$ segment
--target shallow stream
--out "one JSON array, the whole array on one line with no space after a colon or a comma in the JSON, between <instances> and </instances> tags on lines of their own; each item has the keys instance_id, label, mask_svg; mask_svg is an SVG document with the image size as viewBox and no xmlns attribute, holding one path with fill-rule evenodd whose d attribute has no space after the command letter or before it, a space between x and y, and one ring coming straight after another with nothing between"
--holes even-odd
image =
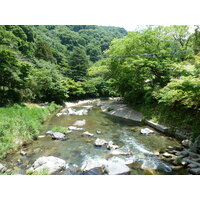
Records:
<instances>
[{"instance_id":1,"label":"shallow stream","mask_svg":"<svg viewBox=\"0 0 200 200\"><path fill-rule=\"evenodd\" d=\"M119 155L114 157L132 160L133 164L128 165L131 169L130 174L186 174L184 170L170 168L170 164L163 161L158 160L154 153L163 150L168 146L176 146L180 143L176 140L168 137L154 130L155 133L149 136L143 136L139 133L141 128L148 127L135 122L112 116L102 112L100 108L95 104L89 104L94 107L90 110L89 109L88 115L81 116L73 115L62 115L58 117L55 115L48 121L44 125L41 135L45 134L49 130L56 126L61 126L66 127L71 126L78 120L85 120L86 124L80 127L85 129L82 131L74 131L70 133L67 133L65 141L56 140L52 140L51 137L46 137L35 140L34 142L23 147L23 151L27 152L27 156L21 156L19 152L9 155L7 157L4 161L10 169L16 173L25 174L26 170L32 165L35 160L42 156L54 156L65 160L69 168L60 174L100 174L97 172L83 173L80 169L85 162L90 159L109 159L111 156L111 150L107 150L106 147L95 147L94 143L97 138L104 139L108 141L113 141L113 143L119 146L122 151L127 152L131 152L132 156L123 156ZM94 134L94 137L82 136L83 131L87 131ZM83 104L82 106L76 107L77 110L85 108ZM97 134L97 131L101 131L101 134ZM145 169L151 169L151 173Z\"/></svg>"}]
</instances>

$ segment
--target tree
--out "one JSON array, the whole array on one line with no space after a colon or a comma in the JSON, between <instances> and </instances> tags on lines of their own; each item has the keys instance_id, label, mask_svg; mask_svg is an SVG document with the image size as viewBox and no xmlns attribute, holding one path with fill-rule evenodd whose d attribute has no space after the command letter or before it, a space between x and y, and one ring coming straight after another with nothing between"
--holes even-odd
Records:
<instances>
[{"instance_id":1,"label":"tree","mask_svg":"<svg viewBox=\"0 0 200 200\"><path fill-rule=\"evenodd\" d=\"M33 91L34 95L35 95L33 100L37 102L49 102L53 101L57 103L62 103L67 99L68 95L68 85L67 81L68 79L61 74L58 70L58 67L54 64L48 63L50 62L40 60L40 61L36 60L35 67L32 71L31 75L31 79L29 87Z\"/></svg>"},{"instance_id":2,"label":"tree","mask_svg":"<svg viewBox=\"0 0 200 200\"><path fill-rule=\"evenodd\" d=\"M108 53L111 57L110 58L110 66L113 77L120 93L128 100L132 102L139 102L143 101L147 94L148 95L152 96L152 91L163 87L167 85L171 78L173 71L173 62L179 62L184 59L186 59L189 54L187 53L181 54L179 53L189 48L190 37L187 26L173 26L167 27L159 26L150 29L146 29L142 31L129 33L125 38L113 41ZM174 54L177 50L179 54ZM136 55L132 57L126 55Z\"/></svg>"},{"instance_id":3,"label":"tree","mask_svg":"<svg viewBox=\"0 0 200 200\"><path fill-rule=\"evenodd\" d=\"M76 81L82 81L85 77L87 73L87 69L89 64L88 58L84 49L85 48L79 47L75 47L73 51L69 57L69 77Z\"/></svg>"},{"instance_id":4,"label":"tree","mask_svg":"<svg viewBox=\"0 0 200 200\"><path fill-rule=\"evenodd\" d=\"M51 48L50 47L48 44L48 43L42 41L38 41L36 44L35 57L48 61L52 61L54 60Z\"/></svg>"},{"instance_id":5,"label":"tree","mask_svg":"<svg viewBox=\"0 0 200 200\"><path fill-rule=\"evenodd\" d=\"M195 29L193 41L193 49L195 54L198 54L200 51L200 26L196 26Z\"/></svg>"},{"instance_id":6,"label":"tree","mask_svg":"<svg viewBox=\"0 0 200 200\"><path fill-rule=\"evenodd\" d=\"M28 63L20 62L16 57L16 53L10 50L6 50L2 49L1 51L0 49L0 105L3 105L14 102L20 102L22 99L23 94L23 90L25 87L29 74L31 67Z\"/></svg>"},{"instance_id":7,"label":"tree","mask_svg":"<svg viewBox=\"0 0 200 200\"><path fill-rule=\"evenodd\" d=\"M98 47L92 44L89 44L87 47L87 51L86 51L88 56L89 54L90 56L90 60L94 62L100 60L101 58L101 51L100 47Z\"/></svg>"}]
</instances>

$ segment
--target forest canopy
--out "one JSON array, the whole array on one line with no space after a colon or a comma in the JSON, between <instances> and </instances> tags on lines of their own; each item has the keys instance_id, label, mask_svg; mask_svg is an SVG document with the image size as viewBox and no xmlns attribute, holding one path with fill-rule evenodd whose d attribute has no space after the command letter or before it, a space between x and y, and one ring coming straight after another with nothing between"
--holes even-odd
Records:
<instances>
[{"instance_id":1,"label":"forest canopy","mask_svg":"<svg viewBox=\"0 0 200 200\"><path fill-rule=\"evenodd\" d=\"M34 102L49 102L54 101L57 103L61 103L69 98L79 98L103 96L109 96L114 93L110 83L110 77L106 75L98 77L93 74L90 76L87 71L97 62L95 65L102 65L100 61L104 55L104 51L108 49L111 43L114 38L121 38L128 34L124 28L81 25L54 26L54 25L43 26L3 25L0 28L0 105L5 105L27 101ZM103 69L102 74L105 74Z\"/></svg>"},{"instance_id":2,"label":"forest canopy","mask_svg":"<svg viewBox=\"0 0 200 200\"><path fill-rule=\"evenodd\" d=\"M27 101L34 102L49 102L54 101L59 104L68 99L72 99L92 97L119 96L124 97L127 102L136 104L157 102L172 106L196 110L200 110L199 99L199 62L200 30L199 26L195 26L194 32L190 32L190 27L185 25L161 26L148 26L144 29L127 33L126 29L115 27L109 27L90 25L73 25L59 26L53 25L31 26L1 25L0 31L0 105L5 105L14 103Z\"/></svg>"}]
</instances>

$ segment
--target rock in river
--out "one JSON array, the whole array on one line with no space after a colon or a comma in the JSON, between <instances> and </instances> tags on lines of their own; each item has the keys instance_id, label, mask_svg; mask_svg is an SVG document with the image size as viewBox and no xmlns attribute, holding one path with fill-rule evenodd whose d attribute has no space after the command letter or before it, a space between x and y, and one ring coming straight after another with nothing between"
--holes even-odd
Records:
<instances>
[{"instance_id":1,"label":"rock in river","mask_svg":"<svg viewBox=\"0 0 200 200\"><path fill-rule=\"evenodd\" d=\"M97 130L96 132L97 134L101 134L103 133L99 130Z\"/></svg>"},{"instance_id":2,"label":"rock in river","mask_svg":"<svg viewBox=\"0 0 200 200\"><path fill-rule=\"evenodd\" d=\"M82 128L78 128L74 126L69 126L68 129L72 131L79 131L84 129Z\"/></svg>"},{"instance_id":3,"label":"rock in river","mask_svg":"<svg viewBox=\"0 0 200 200\"><path fill-rule=\"evenodd\" d=\"M148 128L144 128L140 130L140 133L143 135L147 136L153 133L154 133L154 131Z\"/></svg>"},{"instance_id":4,"label":"rock in river","mask_svg":"<svg viewBox=\"0 0 200 200\"><path fill-rule=\"evenodd\" d=\"M191 143L191 140L190 142L187 138L186 140L184 140L181 142L184 147L190 147Z\"/></svg>"},{"instance_id":5,"label":"rock in river","mask_svg":"<svg viewBox=\"0 0 200 200\"><path fill-rule=\"evenodd\" d=\"M65 137L66 136L62 133L58 132L54 132L52 135L52 139L63 140Z\"/></svg>"},{"instance_id":6,"label":"rock in river","mask_svg":"<svg viewBox=\"0 0 200 200\"><path fill-rule=\"evenodd\" d=\"M7 169L4 165L0 164L0 172L5 172Z\"/></svg>"},{"instance_id":7,"label":"rock in river","mask_svg":"<svg viewBox=\"0 0 200 200\"><path fill-rule=\"evenodd\" d=\"M127 174L129 173L130 169L125 163L125 160L117 157L114 157L108 160L102 159L101 158L89 159L82 164L81 170L84 172L88 171L92 171L94 175L95 168L96 170L97 168L99 172L103 171L110 175Z\"/></svg>"},{"instance_id":8,"label":"rock in river","mask_svg":"<svg viewBox=\"0 0 200 200\"><path fill-rule=\"evenodd\" d=\"M48 156L50 157L41 157L36 160L33 164L32 167L27 171L39 171L44 169L48 170L48 174L52 174L58 172L59 172L66 169L66 162L63 160L59 158L52 156Z\"/></svg>"},{"instance_id":9,"label":"rock in river","mask_svg":"<svg viewBox=\"0 0 200 200\"><path fill-rule=\"evenodd\" d=\"M82 116L83 115L87 115L88 113L88 109L86 108L87 109L83 109L76 111L76 110L72 108L68 108L68 109L64 111L64 115L78 115Z\"/></svg>"},{"instance_id":10,"label":"rock in river","mask_svg":"<svg viewBox=\"0 0 200 200\"><path fill-rule=\"evenodd\" d=\"M56 116L59 117L63 114L61 113L57 113Z\"/></svg>"},{"instance_id":11,"label":"rock in river","mask_svg":"<svg viewBox=\"0 0 200 200\"><path fill-rule=\"evenodd\" d=\"M115 155L119 156L120 155L125 156L133 154L131 152L119 149L115 149L117 150L112 150L110 151L110 155Z\"/></svg>"},{"instance_id":12,"label":"rock in river","mask_svg":"<svg viewBox=\"0 0 200 200\"><path fill-rule=\"evenodd\" d=\"M78 120L72 125L77 126L84 126L86 124L86 120L85 119L83 120Z\"/></svg>"},{"instance_id":13,"label":"rock in river","mask_svg":"<svg viewBox=\"0 0 200 200\"><path fill-rule=\"evenodd\" d=\"M63 133L57 132L49 131L45 133L47 134L45 135L49 135L53 138L52 139L62 140L66 137L65 136Z\"/></svg>"},{"instance_id":14,"label":"rock in river","mask_svg":"<svg viewBox=\"0 0 200 200\"><path fill-rule=\"evenodd\" d=\"M82 165L81 169L83 172L92 170L93 169L98 168L102 168L104 166L104 162L101 162L104 160L94 159L95 160L90 159L88 160Z\"/></svg>"},{"instance_id":15,"label":"rock in river","mask_svg":"<svg viewBox=\"0 0 200 200\"><path fill-rule=\"evenodd\" d=\"M20 155L25 156L28 154L24 151L22 149L20 152Z\"/></svg>"},{"instance_id":16,"label":"rock in river","mask_svg":"<svg viewBox=\"0 0 200 200\"><path fill-rule=\"evenodd\" d=\"M91 133L90 133L87 131L86 131L82 133L82 135L92 137L95 135Z\"/></svg>"},{"instance_id":17,"label":"rock in river","mask_svg":"<svg viewBox=\"0 0 200 200\"><path fill-rule=\"evenodd\" d=\"M118 149L120 147L118 145L114 145L112 141L109 141L107 147L107 149L112 150Z\"/></svg>"},{"instance_id":18,"label":"rock in river","mask_svg":"<svg viewBox=\"0 0 200 200\"><path fill-rule=\"evenodd\" d=\"M53 132L54 131L49 130L51 131L47 131L46 134L48 136L52 136Z\"/></svg>"},{"instance_id":19,"label":"rock in river","mask_svg":"<svg viewBox=\"0 0 200 200\"><path fill-rule=\"evenodd\" d=\"M167 158L169 158L173 157L173 154L171 154L167 152L166 152L162 154L164 155L163 156Z\"/></svg>"},{"instance_id":20,"label":"rock in river","mask_svg":"<svg viewBox=\"0 0 200 200\"><path fill-rule=\"evenodd\" d=\"M200 168L193 168L189 170L190 173L196 175L200 175Z\"/></svg>"},{"instance_id":21,"label":"rock in river","mask_svg":"<svg viewBox=\"0 0 200 200\"><path fill-rule=\"evenodd\" d=\"M108 160L106 164L105 162L104 168L105 166L105 171L110 175L117 175L128 174L130 172L130 168L126 165L123 159L117 158L113 158L109 160Z\"/></svg>"},{"instance_id":22,"label":"rock in river","mask_svg":"<svg viewBox=\"0 0 200 200\"><path fill-rule=\"evenodd\" d=\"M100 147L104 145L108 144L108 142L106 140L97 138L95 141L95 145L94 143L95 146Z\"/></svg>"}]
</instances>

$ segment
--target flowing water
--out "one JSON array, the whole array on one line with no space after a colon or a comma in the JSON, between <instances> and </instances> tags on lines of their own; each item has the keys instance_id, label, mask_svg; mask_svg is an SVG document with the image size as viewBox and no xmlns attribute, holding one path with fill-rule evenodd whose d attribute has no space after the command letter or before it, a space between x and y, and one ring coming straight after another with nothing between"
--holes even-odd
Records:
<instances>
[{"instance_id":1,"label":"flowing water","mask_svg":"<svg viewBox=\"0 0 200 200\"><path fill-rule=\"evenodd\" d=\"M139 133L141 128L148 127L132 121L126 120L108 115L102 112L100 108L93 104L93 108L89 111L87 115L82 116L72 115L53 116L50 120L45 123L43 129L42 134L56 126L62 126L66 127L71 126L78 120L85 120L86 124L82 126L85 130L81 131L74 131L70 133L67 133L65 141L56 140L52 140L51 137L46 137L35 140L34 142L23 147L23 151L27 152L27 156L21 156L19 152L15 152L14 154L8 155L4 162L6 162L10 169L16 173L25 174L26 170L32 165L35 160L42 156L54 156L63 159L67 162L69 167L63 172L60 174L89 174L81 172L80 167L87 161L91 159L102 159L106 160L111 158L111 151L106 149L106 147L95 147L94 144L96 138L104 139L112 142L120 147L120 151L127 152L132 152L132 155L124 156L121 155L115 156L115 158L124 159L130 164L131 174L149 174L145 169L150 169L154 171L154 174L187 174L184 170L179 169L175 170L170 168L170 164L163 161L159 161L156 156L154 156L153 152L164 150L167 146L176 146L180 143L174 139L169 138L154 130L156 132L149 136L143 136ZM87 131L94 134L94 137L89 137L81 135L85 131ZM78 110L86 107L83 106L74 108ZM96 131L101 131L101 134L97 134ZM96 174L94 171L90 174Z\"/></svg>"}]
</instances>

